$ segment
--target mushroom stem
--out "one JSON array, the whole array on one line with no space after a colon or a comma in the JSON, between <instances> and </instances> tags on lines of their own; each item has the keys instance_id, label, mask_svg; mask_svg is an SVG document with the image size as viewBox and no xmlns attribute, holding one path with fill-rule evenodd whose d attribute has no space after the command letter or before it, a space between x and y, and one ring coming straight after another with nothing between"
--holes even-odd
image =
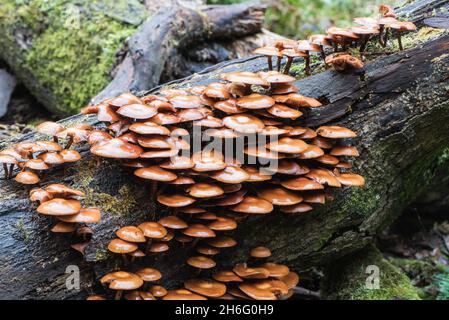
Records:
<instances>
[{"instance_id":1,"label":"mushroom stem","mask_svg":"<svg viewBox=\"0 0 449 320\"><path fill-rule=\"evenodd\" d=\"M152 181L151 186L151 192L153 199L156 199L157 195L158 187L158 182L156 181Z\"/></svg>"},{"instance_id":2,"label":"mushroom stem","mask_svg":"<svg viewBox=\"0 0 449 320\"><path fill-rule=\"evenodd\" d=\"M11 164L9 168L9 178L10 180L13 176L14 166L16 165L12 164Z\"/></svg>"},{"instance_id":3,"label":"mushroom stem","mask_svg":"<svg viewBox=\"0 0 449 320\"><path fill-rule=\"evenodd\" d=\"M323 60L324 62L326 58L326 54L323 46L321 44L320 47L320 53Z\"/></svg>"},{"instance_id":4,"label":"mushroom stem","mask_svg":"<svg viewBox=\"0 0 449 320\"><path fill-rule=\"evenodd\" d=\"M291 57L286 58L288 59L286 64L284 68L284 72L283 72L284 74L288 74L292 64L293 60L293 58Z\"/></svg>"},{"instance_id":5,"label":"mushroom stem","mask_svg":"<svg viewBox=\"0 0 449 320\"><path fill-rule=\"evenodd\" d=\"M397 32L398 43L400 51L403 51L402 37L402 33L399 29Z\"/></svg>"},{"instance_id":6,"label":"mushroom stem","mask_svg":"<svg viewBox=\"0 0 449 320\"><path fill-rule=\"evenodd\" d=\"M281 68L282 56L281 56L277 58L277 71L280 72Z\"/></svg>"},{"instance_id":7,"label":"mushroom stem","mask_svg":"<svg viewBox=\"0 0 449 320\"><path fill-rule=\"evenodd\" d=\"M115 298L113 299L117 300L121 300L123 290L122 292L122 290L118 290L115 295Z\"/></svg>"},{"instance_id":8,"label":"mushroom stem","mask_svg":"<svg viewBox=\"0 0 449 320\"><path fill-rule=\"evenodd\" d=\"M268 70L271 71L273 70L272 58L271 56L267 56L268 66Z\"/></svg>"},{"instance_id":9,"label":"mushroom stem","mask_svg":"<svg viewBox=\"0 0 449 320\"><path fill-rule=\"evenodd\" d=\"M388 42L388 36L389 38L388 33L388 29L385 29L385 32L383 38L383 47L386 47Z\"/></svg>"},{"instance_id":10,"label":"mushroom stem","mask_svg":"<svg viewBox=\"0 0 449 320\"><path fill-rule=\"evenodd\" d=\"M370 38L370 36L365 35L363 36L362 36L360 48L360 53L363 54L365 52L368 42Z\"/></svg>"},{"instance_id":11,"label":"mushroom stem","mask_svg":"<svg viewBox=\"0 0 449 320\"><path fill-rule=\"evenodd\" d=\"M6 163L3 163L4 175L5 180L8 179L9 175L8 168Z\"/></svg>"},{"instance_id":12,"label":"mushroom stem","mask_svg":"<svg viewBox=\"0 0 449 320\"><path fill-rule=\"evenodd\" d=\"M310 61L310 54L307 50L306 54L308 55L305 58L306 65L305 67L305 71L306 75L310 75L311 74Z\"/></svg>"},{"instance_id":13,"label":"mushroom stem","mask_svg":"<svg viewBox=\"0 0 449 320\"><path fill-rule=\"evenodd\" d=\"M71 146L73 142L73 135L72 137L70 134L69 139L65 147L65 149L69 149Z\"/></svg>"},{"instance_id":14,"label":"mushroom stem","mask_svg":"<svg viewBox=\"0 0 449 320\"><path fill-rule=\"evenodd\" d=\"M385 31L384 25L379 25L379 41L380 45L384 47L383 39L383 35L384 29Z\"/></svg>"},{"instance_id":15,"label":"mushroom stem","mask_svg":"<svg viewBox=\"0 0 449 320\"><path fill-rule=\"evenodd\" d=\"M59 143L59 140L57 136L53 136L53 140L55 143Z\"/></svg>"},{"instance_id":16,"label":"mushroom stem","mask_svg":"<svg viewBox=\"0 0 449 320\"><path fill-rule=\"evenodd\" d=\"M152 244L152 240L150 237L147 242L146 249L145 248L145 253L148 254L150 253L150 248Z\"/></svg>"}]
</instances>

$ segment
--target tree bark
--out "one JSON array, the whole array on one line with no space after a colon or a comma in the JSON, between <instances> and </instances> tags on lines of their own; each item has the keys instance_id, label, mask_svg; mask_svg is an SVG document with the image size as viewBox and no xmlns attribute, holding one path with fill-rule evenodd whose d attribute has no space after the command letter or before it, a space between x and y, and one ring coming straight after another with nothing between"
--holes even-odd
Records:
<instances>
[{"instance_id":1,"label":"tree bark","mask_svg":"<svg viewBox=\"0 0 449 320\"><path fill-rule=\"evenodd\" d=\"M449 35L433 30L434 36L405 51L381 57L367 63L363 74L343 74L330 70L299 80L297 84L301 93L322 100L324 107L311 110L299 124L315 127L326 124L342 125L357 131L359 135L354 142L362 154L355 163L355 170L366 177L367 184L364 188L336 190L334 201L301 215L287 215L277 212L261 217L252 217L239 224L238 230L232 233L239 243L237 247L225 250L217 258L217 265L222 269L247 260L249 249L257 245L266 245L273 250L272 260L288 264L295 271L329 263L366 246L380 230L393 221L402 211L430 186L449 173L449 164L443 150L449 147L449 77L447 71L449 67ZM49 173L43 183L64 182L87 191L85 206L98 206L103 214L101 223L92 226L95 233L84 258L69 249L70 239L49 233L50 220L35 213L35 207L28 201L28 190L12 181L1 181L0 186L0 224L2 228L0 235L0 298L39 299L81 298L93 288L100 290L94 279L120 266L120 259L107 253L106 247L119 227L159 218L169 212L153 203L149 185L122 168L114 161L98 161L88 154L87 147L82 147L84 159L75 165ZM134 267L145 265L161 270L163 277L161 283L169 287L179 285L182 279L194 276L194 272L183 262L194 251L189 247L173 243L168 253L144 259ZM254 57L248 59L225 62L182 80L167 84L173 88L181 88L216 81L220 73L239 70L256 71L266 68L266 59ZM83 291L65 289L66 269L67 265L78 265L81 269ZM65 120L66 125L86 121L98 125L93 117L77 115ZM20 140L35 139L35 134L28 134ZM437 5L449 6L449 1L439 1ZM0 149L10 143L1 142ZM147 93L157 92L160 88L156 88ZM421 21L419 26L425 26L425 21Z\"/></svg>"},{"instance_id":2,"label":"tree bark","mask_svg":"<svg viewBox=\"0 0 449 320\"><path fill-rule=\"evenodd\" d=\"M65 116L77 113L93 97L97 95L101 98L132 89L147 90L162 81L172 80L177 76L190 75L195 68L191 63L197 63L204 66L235 58L238 50L244 49L246 55L267 40L262 31L265 7L257 3L222 6L205 6L203 1L190 0L156 1L146 1L147 10L139 0L117 2L113 0L87 0L55 2L37 1L27 3L5 0L0 5L0 58L8 64L16 76L45 107L54 113ZM242 39L248 40L246 46L236 46L232 43Z\"/></svg>"}]
</instances>

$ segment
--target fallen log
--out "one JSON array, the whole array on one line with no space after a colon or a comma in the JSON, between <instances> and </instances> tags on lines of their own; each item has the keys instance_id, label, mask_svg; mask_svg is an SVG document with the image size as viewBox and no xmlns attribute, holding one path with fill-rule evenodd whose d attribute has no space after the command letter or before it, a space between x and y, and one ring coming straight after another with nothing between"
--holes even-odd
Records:
<instances>
[{"instance_id":1,"label":"fallen log","mask_svg":"<svg viewBox=\"0 0 449 320\"><path fill-rule=\"evenodd\" d=\"M226 6L205 6L203 1L163 1L147 1L146 7L138 0L119 2L108 0L61 2L35 1L26 4L8 0L0 4L0 47L0 58L6 62L17 77L43 105L53 113L66 116L75 113L93 97L98 94L103 97L134 88L145 90L157 85L161 79L165 81L190 74L196 63L203 67L236 57L239 50L247 54L268 39L261 33L265 8L259 4L238 4ZM247 40L245 45L237 44L238 40Z\"/></svg>"},{"instance_id":2,"label":"fallen log","mask_svg":"<svg viewBox=\"0 0 449 320\"><path fill-rule=\"evenodd\" d=\"M448 97L449 36L441 30L426 29L426 38L418 42L416 35L412 35L413 42L407 50L378 58L367 63L364 74L343 74L330 70L296 81L301 93L318 99L324 103L323 107L310 112L302 124L315 127L325 124L339 124L357 131L359 135L354 142L362 153L355 163L357 171L366 177L367 185L359 189L337 190L334 201L303 215L286 215L276 212L263 217L252 217L241 223L233 234L239 245L227 250L216 259L222 269L247 260L249 249L257 245L266 245L273 250L272 260L288 264L295 271L330 263L367 245L382 228L390 223L411 203L431 185L440 180L449 170L448 159L444 152L449 146L449 106ZM93 289L100 290L95 279L118 266L119 258L108 254L106 247L119 227L161 217L168 214L152 201L150 186L113 162L94 159L84 146L82 150L84 157L80 163L49 173L42 183L64 182L86 191L85 205L99 207L103 214L101 222L93 227L95 233L84 258L69 249L70 239L49 233L50 220L35 213L35 207L28 200L28 190L12 181L1 181L0 186L0 226L0 267L3 271L0 280L0 298L37 299L82 298ZM167 254L148 258L135 264L155 267L162 272L164 285L170 287L178 285L182 279L193 276L192 271L183 261L193 252L191 248L174 243ZM169 84L168 87L181 88L216 81L220 73L238 70L257 71L265 68L265 59L254 58L223 63L186 79ZM69 290L65 287L66 269L70 265L79 266L82 278L81 290ZM97 125L94 117L77 115L63 121L68 124L86 121ZM28 134L19 140L36 139L35 134ZM439 1L437 5L449 6L449 1ZM11 142L1 142L1 148Z\"/></svg>"}]
</instances>

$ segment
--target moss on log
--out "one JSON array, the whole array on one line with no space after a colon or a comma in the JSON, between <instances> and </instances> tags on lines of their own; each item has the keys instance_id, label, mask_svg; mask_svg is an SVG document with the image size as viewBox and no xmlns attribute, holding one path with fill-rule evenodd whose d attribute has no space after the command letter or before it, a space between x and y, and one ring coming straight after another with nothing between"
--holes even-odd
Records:
<instances>
[{"instance_id":1,"label":"moss on log","mask_svg":"<svg viewBox=\"0 0 449 320\"><path fill-rule=\"evenodd\" d=\"M326 272L326 276L323 280L321 294L324 299L336 300L420 300L417 289L411 283L410 279L399 269L383 258L381 253L373 246L371 245L356 253L334 262L332 266L327 268Z\"/></svg>"}]
</instances>

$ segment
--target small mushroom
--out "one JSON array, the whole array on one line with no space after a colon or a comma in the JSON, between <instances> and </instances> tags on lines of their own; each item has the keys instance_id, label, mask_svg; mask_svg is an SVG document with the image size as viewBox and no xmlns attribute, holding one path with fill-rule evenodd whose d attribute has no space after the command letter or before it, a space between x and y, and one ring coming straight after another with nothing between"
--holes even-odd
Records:
<instances>
[{"instance_id":1,"label":"small mushroom","mask_svg":"<svg viewBox=\"0 0 449 320\"><path fill-rule=\"evenodd\" d=\"M364 65L362 61L359 59L350 55L351 54L342 53L344 54L340 53L339 54L335 54L331 55L326 58L326 64L331 65L333 66L335 70L339 72L343 72L349 70L354 70L363 69Z\"/></svg>"},{"instance_id":2,"label":"small mushroom","mask_svg":"<svg viewBox=\"0 0 449 320\"><path fill-rule=\"evenodd\" d=\"M117 291L115 296L115 300L120 300L122 295L123 291L135 290L139 288L143 285L143 280L137 275L132 273L121 271L116 271L118 272L113 272L106 275L101 278L100 283L109 283L109 288Z\"/></svg>"},{"instance_id":3,"label":"small mushroom","mask_svg":"<svg viewBox=\"0 0 449 320\"><path fill-rule=\"evenodd\" d=\"M252 54L262 55L267 57L268 65L268 70L273 70L272 56L273 57L282 58L282 55L276 47L266 46L265 47L261 47L254 50ZM280 60L278 60L278 72L280 69Z\"/></svg>"},{"instance_id":4,"label":"small mushroom","mask_svg":"<svg viewBox=\"0 0 449 320\"><path fill-rule=\"evenodd\" d=\"M224 270L225 271L220 271L212 275L213 279L220 282L243 282L243 279L238 276L232 271L228 271Z\"/></svg>"},{"instance_id":5,"label":"small mushroom","mask_svg":"<svg viewBox=\"0 0 449 320\"><path fill-rule=\"evenodd\" d=\"M273 211L273 205L268 201L264 199L259 198L250 196L246 196L244 200L237 205L230 209L232 210L232 211L251 214L265 214L269 213Z\"/></svg>"},{"instance_id":6,"label":"small mushroom","mask_svg":"<svg viewBox=\"0 0 449 320\"><path fill-rule=\"evenodd\" d=\"M207 257L201 256L191 256L193 257L189 257L186 261L186 263L195 268L199 269L200 272L203 269L209 269L215 267L216 265L215 261Z\"/></svg>"},{"instance_id":7,"label":"small mushroom","mask_svg":"<svg viewBox=\"0 0 449 320\"><path fill-rule=\"evenodd\" d=\"M40 178L35 173L28 171L23 171L16 175L15 180L16 181L21 184L30 185L37 184L40 180Z\"/></svg>"},{"instance_id":8,"label":"small mushroom","mask_svg":"<svg viewBox=\"0 0 449 320\"><path fill-rule=\"evenodd\" d=\"M208 299L202 296L191 292L191 291L184 289L178 289L176 290L171 290L161 299L166 300L206 300Z\"/></svg>"},{"instance_id":9,"label":"small mushroom","mask_svg":"<svg viewBox=\"0 0 449 320\"><path fill-rule=\"evenodd\" d=\"M18 165L18 161L12 156L4 154L0 154L0 163L2 163L3 164L4 176L5 179L9 179L12 175L13 171L15 165ZM9 169L8 167L9 165Z\"/></svg>"},{"instance_id":10,"label":"small mushroom","mask_svg":"<svg viewBox=\"0 0 449 320\"><path fill-rule=\"evenodd\" d=\"M207 297L216 298L223 296L226 292L226 285L216 281L207 279L191 279L184 282L185 288L191 291Z\"/></svg>"},{"instance_id":11,"label":"small mushroom","mask_svg":"<svg viewBox=\"0 0 449 320\"><path fill-rule=\"evenodd\" d=\"M299 40L297 44L296 50L305 53L305 63L306 61L305 71L306 75L310 75L311 74L310 61L310 53L313 52L317 52L321 53L321 47L306 40Z\"/></svg>"},{"instance_id":12,"label":"small mushroom","mask_svg":"<svg viewBox=\"0 0 449 320\"><path fill-rule=\"evenodd\" d=\"M403 48L402 39L402 34L407 31L415 31L417 28L415 24L411 22L398 22L400 21L396 22L390 23L386 25L388 28L396 30L399 48L402 52Z\"/></svg>"},{"instance_id":13,"label":"small mushroom","mask_svg":"<svg viewBox=\"0 0 449 320\"><path fill-rule=\"evenodd\" d=\"M58 139L57 134L65 129L63 128L65 127L55 122L47 121L40 124L36 127L37 132L41 134L53 136L54 142L58 143Z\"/></svg>"},{"instance_id":14,"label":"small mushroom","mask_svg":"<svg viewBox=\"0 0 449 320\"><path fill-rule=\"evenodd\" d=\"M269 248L261 246L251 249L250 254L251 257L256 258L266 258L271 256L271 251Z\"/></svg>"}]
</instances>

